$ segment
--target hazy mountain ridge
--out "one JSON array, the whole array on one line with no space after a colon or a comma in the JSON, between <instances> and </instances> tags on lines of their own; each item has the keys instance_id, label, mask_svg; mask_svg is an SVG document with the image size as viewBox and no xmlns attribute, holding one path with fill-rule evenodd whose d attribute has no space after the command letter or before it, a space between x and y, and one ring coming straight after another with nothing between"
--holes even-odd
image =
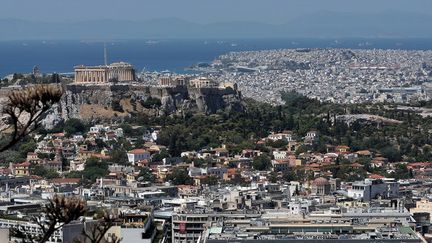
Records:
<instances>
[{"instance_id":1,"label":"hazy mountain ridge","mask_svg":"<svg viewBox=\"0 0 432 243\"><path fill-rule=\"evenodd\" d=\"M148 20L144 21L110 20L98 20L75 22L39 22L15 19L0 19L1 40L32 39L128 39L151 38L253 38L326 37L432 37L432 30L428 25L432 20L432 15L424 15L411 13L386 12L378 14L357 14L333 12L319 12L311 15L307 15L291 20L286 23L277 25L258 22L223 22L207 24L196 23L174 18Z\"/></svg>"}]
</instances>

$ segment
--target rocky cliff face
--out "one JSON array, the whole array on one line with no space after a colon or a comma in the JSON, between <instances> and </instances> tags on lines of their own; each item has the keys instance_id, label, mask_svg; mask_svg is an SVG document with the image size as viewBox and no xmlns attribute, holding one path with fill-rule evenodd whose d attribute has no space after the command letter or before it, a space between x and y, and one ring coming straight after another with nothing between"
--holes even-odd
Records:
<instances>
[{"instance_id":1,"label":"rocky cliff face","mask_svg":"<svg viewBox=\"0 0 432 243\"><path fill-rule=\"evenodd\" d=\"M157 87L141 85L76 85L72 84L66 86L64 97L60 103L47 118L54 122L60 117L64 119L75 118L86 120L98 120L117 119L139 113L145 113L150 115L173 114L183 114L189 112L196 113L213 114L219 111L223 111L232 110L239 111L243 110L242 99L240 92L231 88L220 89L214 88L204 88L198 89L190 87L181 86L177 87ZM47 126L51 121L46 121Z\"/></svg>"}]
</instances>

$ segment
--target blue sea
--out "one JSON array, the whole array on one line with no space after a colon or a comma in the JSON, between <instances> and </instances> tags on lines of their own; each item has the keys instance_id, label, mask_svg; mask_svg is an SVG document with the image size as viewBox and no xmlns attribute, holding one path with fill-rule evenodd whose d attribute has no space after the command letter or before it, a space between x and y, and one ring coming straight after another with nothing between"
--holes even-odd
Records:
<instances>
[{"instance_id":1,"label":"blue sea","mask_svg":"<svg viewBox=\"0 0 432 243\"><path fill-rule=\"evenodd\" d=\"M432 50L432 39L426 39L251 39L241 40L237 39L225 40L198 40L126 40L105 42L108 54L108 62L124 61L133 64L137 72L144 70L151 71L168 71L180 73L184 73L186 68L201 62L210 62L220 55L234 51L246 51L291 48L324 48L389 49ZM13 73L29 73L34 65L38 65L42 73L68 73L73 71L73 67L80 64L89 65L99 65L104 63L104 43L95 41L54 41L6 41L0 42L0 77Z\"/></svg>"}]
</instances>

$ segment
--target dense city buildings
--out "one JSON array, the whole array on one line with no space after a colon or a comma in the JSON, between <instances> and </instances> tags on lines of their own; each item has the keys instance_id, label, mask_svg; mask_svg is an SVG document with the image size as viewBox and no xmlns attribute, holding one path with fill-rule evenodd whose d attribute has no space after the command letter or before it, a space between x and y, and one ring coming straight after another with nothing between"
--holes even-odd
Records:
<instances>
[{"instance_id":1,"label":"dense city buildings","mask_svg":"<svg viewBox=\"0 0 432 243\"><path fill-rule=\"evenodd\" d=\"M431 98L430 87L432 72L432 51L386 50L374 49L370 50L352 49L287 49L285 50L274 50L239 52L233 52L219 57L209 66L204 68L196 67L199 71L208 72L210 76L219 81L237 83L245 96L275 104L281 103L279 92L294 90L312 98L327 101L340 103L381 102L408 103L413 100L427 100Z\"/></svg>"},{"instance_id":2,"label":"dense city buildings","mask_svg":"<svg viewBox=\"0 0 432 243\"><path fill-rule=\"evenodd\" d=\"M81 198L90 213L72 221L54 232L47 242L69 242L86 239L80 232L88 231L101 222L100 213L109 213L113 221L101 236L105 242L158 242L162 243L257 242L430 242L431 182L430 162L426 162L430 149L426 138L416 132L430 130L422 119L428 119L425 108L387 105L380 108L377 98L385 94L386 101L428 100L427 82L426 63L418 70L394 59L395 52L377 51L381 65L365 67L351 64L353 58L370 64L370 53L362 51L334 50L284 50L268 52L248 53L247 58L254 57L259 69L247 65L235 68L232 63L244 54L229 54L213 65L225 71L219 73L182 75L167 73L144 73L135 81L133 66L123 63L94 67L76 66L75 82L66 85L68 95L60 106L58 120L52 119L52 126L34 132L12 155L0 158L5 161L0 168L0 201L0 239L21 239L10 229L26 228L34 238L43 231L32 219L35 214L44 214L44 206L58 196ZM267 100L267 93L276 94L274 89L261 89L248 81L252 77L264 77L270 73L274 75L292 75L290 81L273 86L280 79L273 75L268 85L283 91L286 84L305 95L294 92ZM88 108L90 113L101 114L111 109L127 114L118 120L116 112L110 119L77 119L69 116L77 108ZM373 102L353 108L343 104L321 102L333 101L345 104L350 95L343 95L345 100L329 100L343 92L360 89L364 90L358 93L360 102ZM262 59L269 53L295 57L297 62L271 68L271 59ZM224 103L210 114L184 109L194 104L201 107ZM242 109L233 112L225 102L238 99ZM240 92L238 82L255 101L234 96ZM286 105L273 106L255 100L263 100L279 104L278 99L285 99ZM411 145L402 152L407 140L413 134L417 134ZM166 111L179 104L180 112L170 114ZM428 62L427 52L419 52L418 56ZM63 105L71 99L78 100L77 104ZM125 93L131 86L137 89L134 93ZM87 92L98 94L84 100ZM325 53L334 60L326 64ZM411 54L401 52L401 56L408 59ZM406 78L415 70L416 74L410 79ZM105 104L98 111L95 104ZM104 88L108 92L96 93ZM407 84L417 83L418 88ZM193 95L195 100L185 100ZM303 85L297 79L309 83ZM392 138L398 133L399 140ZM305 77L319 81L313 82Z\"/></svg>"},{"instance_id":3,"label":"dense city buildings","mask_svg":"<svg viewBox=\"0 0 432 243\"><path fill-rule=\"evenodd\" d=\"M432 243L432 28L427 28L432 21L432 1L362 0L352 4L345 0L272 1L252 0L218 1L139 1L123 0L85 1L85 6L74 1L42 1L20 0L1 3L0 18L0 98L0 243L372 243ZM107 49L113 52L109 63Z\"/></svg>"},{"instance_id":4,"label":"dense city buildings","mask_svg":"<svg viewBox=\"0 0 432 243\"><path fill-rule=\"evenodd\" d=\"M89 208L99 209L102 199L104 207L110 208L117 219L103 238L108 242L113 238L123 238L122 242L262 242L346 242L424 242L430 223L428 216L431 210L428 194L430 182L413 178L408 180L391 178L368 172L365 179L342 179L332 176L333 168L342 160L356 171L362 171L364 158L382 171L390 175L398 163L390 163L380 154L366 150L354 151L347 145L327 146L327 152L310 151L290 152L292 143L313 144L322 136L315 130L307 131L303 137L292 131L273 132L255 142L266 145L260 149L244 149L234 153L225 146L182 152L180 157L168 156L169 148L158 143L161 131L159 127L151 127L139 130L144 133L138 137L124 125L97 124L72 134L58 133L36 134L35 150L27 153L26 160L0 169L3 175L0 179L3 205L0 209L4 218L0 217L0 228L18 227L22 225L36 234L40 232L37 226L28 220L33 211L42 212L42 205L55 195L74 195L84 199ZM84 220L75 221L60 229L51 237L49 242L70 242L93 222L92 216ZM118 144L122 141L129 141L134 148L124 152L124 158L110 151L108 144ZM53 155L62 153L69 165L64 167L50 166L56 159ZM263 170L257 167L257 160L265 154L273 154L269 158L271 163ZM412 163L412 174L420 176L428 165L423 163ZM58 173L51 179L47 179L35 169L36 164L47 173ZM71 178L59 176L77 173L83 178ZM303 178L291 173L304 170ZM101 175L101 165L108 165ZM83 184L84 180L91 180L89 185ZM87 174L90 169L95 174Z\"/></svg>"},{"instance_id":5,"label":"dense city buildings","mask_svg":"<svg viewBox=\"0 0 432 243\"><path fill-rule=\"evenodd\" d=\"M24 228L32 239L45 232L34 220L34 215L46 215L45 209L57 197L80 198L88 212L54 231L46 242L85 242L91 237L81 232L91 232L106 219L102 215L108 214L112 220L100 236L101 242L158 242L162 243L277 242L386 242L403 243L432 242L430 214L432 210L430 185L432 180L429 134L432 129L428 120L432 113L428 105L430 99L431 53L427 51L313 49L297 49L236 53L221 56L199 74L178 75L166 72L146 72L136 77L133 67L125 62L93 67L76 66L74 80L65 78L66 94L56 111L49 113L42 123L44 129L34 131L23 143L0 157L3 162L0 168L0 240L18 242L23 237L15 232ZM13 85L2 90L6 92L14 89ZM29 74L16 82L20 81L37 74ZM242 93L253 100L242 98Z\"/></svg>"}]
</instances>

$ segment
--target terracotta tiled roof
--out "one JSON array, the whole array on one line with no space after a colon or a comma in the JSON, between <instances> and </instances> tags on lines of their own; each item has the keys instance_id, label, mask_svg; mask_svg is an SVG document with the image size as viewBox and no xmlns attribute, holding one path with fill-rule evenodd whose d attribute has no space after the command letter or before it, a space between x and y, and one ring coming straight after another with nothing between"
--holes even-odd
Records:
<instances>
[{"instance_id":1,"label":"terracotta tiled roof","mask_svg":"<svg viewBox=\"0 0 432 243\"><path fill-rule=\"evenodd\" d=\"M355 153L359 155L370 156L371 154L372 153L368 150L361 150L359 151L358 151Z\"/></svg>"},{"instance_id":2,"label":"terracotta tiled roof","mask_svg":"<svg viewBox=\"0 0 432 243\"><path fill-rule=\"evenodd\" d=\"M127 153L134 154L142 154L148 152L144 149L134 149L132 150L131 150Z\"/></svg>"},{"instance_id":3,"label":"terracotta tiled roof","mask_svg":"<svg viewBox=\"0 0 432 243\"><path fill-rule=\"evenodd\" d=\"M350 165L353 167L358 168L360 168L364 166L358 163L354 163Z\"/></svg>"},{"instance_id":4,"label":"terracotta tiled roof","mask_svg":"<svg viewBox=\"0 0 432 243\"><path fill-rule=\"evenodd\" d=\"M227 174L232 175L236 174L237 173L237 169L235 168L231 168L227 169Z\"/></svg>"},{"instance_id":5,"label":"terracotta tiled roof","mask_svg":"<svg viewBox=\"0 0 432 243\"><path fill-rule=\"evenodd\" d=\"M52 179L51 182L55 184L78 184L80 182L80 178L54 178L56 179Z\"/></svg>"},{"instance_id":6,"label":"terracotta tiled roof","mask_svg":"<svg viewBox=\"0 0 432 243\"><path fill-rule=\"evenodd\" d=\"M377 174L373 174L369 175L369 178L374 179L381 179L386 178L384 176Z\"/></svg>"},{"instance_id":7,"label":"terracotta tiled roof","mask_svg":"<svg viewBox=\"0 0 432 243\"><path fill-rule=\"evenodd\" d=\"M31 165L30 162L21 162L23 163L19 163L15 164L15 167L29 167Z\"/></svg>"}]
</instances>

